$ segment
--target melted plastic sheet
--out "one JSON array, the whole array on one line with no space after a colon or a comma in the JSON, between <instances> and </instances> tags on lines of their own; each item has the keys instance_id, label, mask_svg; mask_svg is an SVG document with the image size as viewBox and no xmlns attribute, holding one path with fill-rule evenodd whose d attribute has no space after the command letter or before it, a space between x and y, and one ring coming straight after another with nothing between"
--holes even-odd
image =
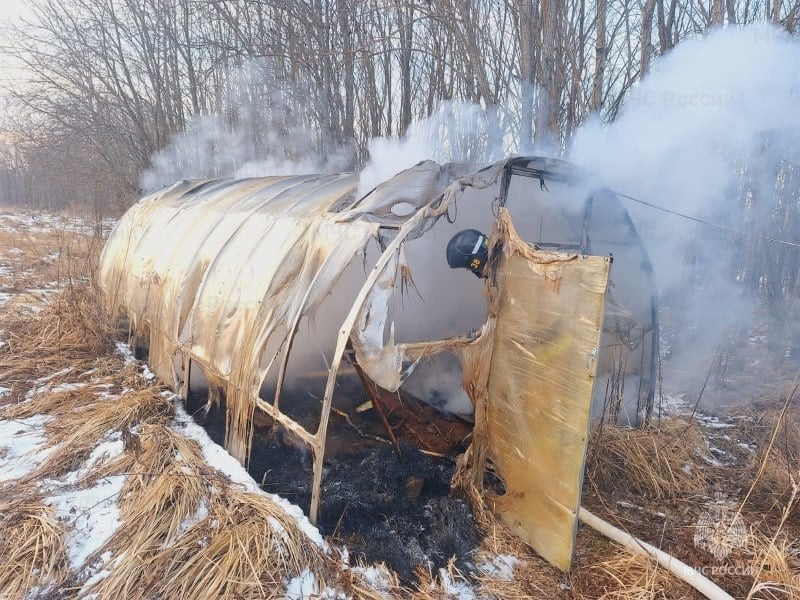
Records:
<instances>
[{"instance_id":1,"label":"melted plastic sheet","mask_svg":"<svg viewBox=\"0 0 800 600\"><path fill-rule=\"evenodd\" d=\"M505 212L500 218L495 243L503 243L503 252L496 260L492 313L495 317L486 392L476 413L475 443L481 456L490 459L504 484L506 493L493 499L493 509L511 529L554 566L569 570L573 552L588 436L590 411L610 264L609 258L539 251L526 244L517 235ZM482 473L484 465L476 464L477 473ZM477 383L481 373L472 373ZM488 350L486 346L482 352L484 360Z\"/></svg>"},{"instance_id":2,"label":"melted plastic sheet","mask_svg":"<svg viewBox=\"0 0 800 600\"><path fill-rule=\"evenodd\" d=\"M314 454L314 490L310 517L316 516L328 417L335 379L355 315L374 281L351 291L352 317L340 330L320 412L320 423L316 431L309 431L279 410L279 398L294 335L302 317L311 320L349 264L366 254L368 243L378 240L379 227L399 228L395 248L408 236L421 235L428 223L447 209L427 207L449 186L460 189L449 169L428 161L379 186L356 206L354 194L359 178L353 174L317 175L183 182L144 198L125 213L108 240L101 259L100 281L110 313L129 317L132 332L149 343L149 363L160 379L175 389L187 387L193 362L201 367L209 382L211 399L224 390L227 405L225 449L246 464L252 442L254 409L262 409L301 439ZM259 398L260 388L269 375L278 381L274 405ZM408 217L397 216L391 211L395 204L409 204L413 209ZM393 254L390 250L381 259L384 265Z\"/></svg>"},{"instance_id":3,"label":"melted plastic sheet","mask_svg":"<svg viewBox=\"0 0 800 600\"><path fill-rule=\"evenodd\" d=\"M494 502L495 509L514 531L554 565L567 569L571 560L584 463L591 400L609 266L606 258L537 250L518 237L506 208L499 208L492 238L492 269L485 289L489 312L478 336L397 343L389 302L412 278L403 243L426 235L437 220L457 214L455 207L465 189L484 190L471 201L494 202L505 161L472 173L426 161L389 180L358 201L354 197L358 177L351 174L297 176L181 183L141 200L126 213L110 237L101 259L100 280L110 312L129 316L133 333L149 340L151 368L174 389L187 386L192 362L201 366L211 385L210 397L224 390L227 402L226 448L244 464L248 458L253 432L252 413L260 408L300 438L314 454L314 479L310 516L314 521L319 505L327 422L337 375L347 348L351 346L360 367L375 382L390 392L399 388L421 359L440 352L451 352L461 358L464 388L475 406L476 425L470 457L473 480L482 484L486 459L493 462L508 491ZM279 398L294 337L301 319L312 320L349 264L365 260L364 285L346 291L348 312L329 342L332 349L317 431L309 431L279 410ZM278 383L272 405L258 396L266 378ZM368 268L364 256L371 241L382 249L379 258ZM541 168L569 169L557 161L530 159ZM527 177L525 182L547 192L538 179Z\"/></svg>"},{"instance_id":4,"label":"melted plastic sheet","mask_svg":"<svg viewBox=\"0 0 800 600\"><path fill-rule=\"evenodd\" d=\"M188 381L188 360L199 363L213 387L226 391L228 405L227 449L243 463L247 460L252 432L251 418L261 384L267 372L284 358L296 322L302 313L312 314L344 269L377 233L377 224L364 221L341 223L334 208L351 199L358 180L354 175L317 175L183 183L142 200L127 212L107 242L101 262L101 280L111 311L127 313L136 332L149 331L150 364L159 377L174 389ZM314 434L300 430L287 420L285 424L314 446Z\"/></svg>"}]
</instances>

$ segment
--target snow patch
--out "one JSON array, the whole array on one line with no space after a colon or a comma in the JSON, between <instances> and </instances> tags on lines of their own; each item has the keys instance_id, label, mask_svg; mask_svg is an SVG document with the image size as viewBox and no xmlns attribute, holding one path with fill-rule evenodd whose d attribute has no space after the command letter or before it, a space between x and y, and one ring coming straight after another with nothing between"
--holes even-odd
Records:
<instances>
[{"instance_id":1,"label":"snow patch","mask_svg":"<svg viewBox=\"0 0 800 600\"><path fill-rule=\"evenodd\" d=\"M187 515L181 523L179 529L181 535L206 518L209 514L207 502L202 501L193 515Z\"/></svg>"},{"instance_id":2,"label":"snow patch","mask_svg":"<svg viewBox=\"0 0 800 600\"><path fill-rule=\"evenodd\" d=\"M70 485L76 484L92 471L94 468L108 459L118 457L124 453L124 445L120 431L112 431L106 435L100 443L94 448L82 467L76 470L71 472L63 478L62 483Z\"/></svg>"},{"instance_id":3,"label":"snow patch","mask_svg":"<svg viewBox=\"0 0 800 600\"><path fill-rule=\"evenodd\" d=\"M485 561L478 565L478 569L487 575L498 580L509 581L513 579L514 573L514 569L519 562L518 558L512 555L497 555L486 557Z\"/></svg>"},{"instance_id":4,"label":"snow patch","mask_svg":"<svg viewBox=\"0 0 800 600\"><path fill-rule=\"evenodd\" d=\"M301 574L291 579L287 584L284 599L289 600L346 600L348 597L343 593L328 587L321 590L314 574L307 567Z\"/></svg>"},{"instance_id":5,"label":"snow patch","mask_svg":"<svg viewBox=\"0 0 800 600\"><path fill-rule=\"evenodd\" d=\"M116 342L115 347L116 353L122 356L126 364L129 364L136 361L136 360L129 346L122 342Z\"/></svg>"},{"instance_id":6,"label":"snow patch","mask_svg":"<svg viewBox=\"0 0 800 600\"><path fill-rule=\"evenodd\" d=\"M362 568L354 568L353 570L359 573L364 581L374 590L384 592L388 592L392 586L392 581L389 573L387 569L384 565L379 565Z\"/></svg>"},{"instance_id":7,"label":"snow patch","mask_svg":"<svg viewBox=\"0 0 800 600\"><path fill-rule=\"evenodd\" d=\"M150 369L147 365L144 365L142 369L142 375L145 380L149 381L153 381L156 377L156 376Z\"/></svg>"},{"instance_id":8,"label":"snow patch","mask_svg":"<svg viewBox=\"0 0 800 600\"><path fill-rule=\"evenodd\" d=\"M290 580L286 589L286 600L303 600L313 597L319 597L318 583L315 576L309 569L305 569L300 575Z\"/></svg>"},{"instance_id":9,"label":"snow patch","mask_svg":"<svg viewBox=\"0 0 800 600\"><path fill-rule=\"evenodd\" d=\"M689 414L691 412L689 403L685 394L679 393L663 393L658 404L659 414L662 417L685 414Z\"/></svg>"},{"instance_id":10,"label":"snow patch","mask_svg":"<svg viewBox=\"0 0 800 600\"><path fill-rule=\"evenodd\" d=\"M52 394L62 392L75 391L80 389L86 387L87 383L63 383L56 386L52 386L49 384L42 385L34 388L27 392L25 398L27 400L31 400L38 396L46 394Z\"/></svg>"},{"instance_id":11,"label":"snow patch","mask_svg":"<svg viewBox=\"0 0 800 600\"><path fill-rule=\"evenodd\" d=\"M697 417L702 426L711 429L719 429L732 428L736 426L736 424L727 422L721 422L717 417L698 414Z\"/></svg>"},{"instance_id":12,"label":"snow patch","mask_svg":"<svg viewBox=\"0 0 800 600\"><path fill-rule=\"evenodd\" d=\"M475 600L476 596L474 591L467 581L459 578L453 578L445 568L438 569L444 592L459 600Z\"/></svg>"},{"instance_id":13,"label":"snow patch","mask_svg":"<svg viewBox=\"0 0 800 600\"><path fill-rule=\"evenodd\" d=\"M121 523L117 498L126 480L125 476L102 478L94 486L84 489L60 489L56 495L50 496L47 500L56 510L61 521L67 525L67 545L71 568L77 570L81 568L90 556L102 547Z\"/></svg>"},{"instance_id":14,"label":"snow patch","mask_svg":"<svg viewBox=\"0 0 800 600\"><path fill-rule=\"evenodd\" d=\"M52 380L57 377L68 374L73 371L73 367L70 366L43 377L37 379L32 382L38 385L42 385Z\"/></svg>"},{"instance_id":15,"label":"snow patch","mask_svg":"<svg viewBox=\"0 0 800 600\"><path fill-rule=\"evenodd\" d=\"M0 481L7 481L20 478L27 475L35 469L49 456L53 449L44 447L48 441L44 433L44 425L49 421L50 417L38 415L24 419L0 421L0 448L6 448L7 452L0 463Z\"/></svg>"}]
</instances>

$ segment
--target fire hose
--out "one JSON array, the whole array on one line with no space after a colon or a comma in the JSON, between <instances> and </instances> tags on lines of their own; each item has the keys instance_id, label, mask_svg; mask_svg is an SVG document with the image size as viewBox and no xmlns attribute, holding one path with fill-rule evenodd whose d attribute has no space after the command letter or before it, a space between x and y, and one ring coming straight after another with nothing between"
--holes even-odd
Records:
<instances>
[{"instance_id":1,"label":"fire hose","mask_svg":"<svg viewBox=\"0 0 800 600\"><path fill-rule=\"evenodd\" d=\"M582 522L613 541L621 545L635 554L654 557L658 564L711 600L734 600L732 596L703 575L697 570L669 554L633 536L603 520L581 506L579 513L579 517Z\"/></svg>"}]
</instances>

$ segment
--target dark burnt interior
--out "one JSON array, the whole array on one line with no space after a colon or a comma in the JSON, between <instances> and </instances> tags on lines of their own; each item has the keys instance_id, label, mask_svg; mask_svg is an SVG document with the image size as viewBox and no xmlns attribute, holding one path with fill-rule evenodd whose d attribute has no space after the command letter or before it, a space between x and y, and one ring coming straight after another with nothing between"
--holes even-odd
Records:
<instances>
[{"instance_id":1,"label":"dark burnt interior","mask_svg":"<svg viewBox=\"0 0 800 600\"><path fill-rule=\"evenodd\" d=\"M413 580L416 567L437 569L445 566L453 555L463 570L470 571L471 558L480 538L467 501L450 495L450 482L455 466L455 457L467 448L473 424L441 413L407 394L390 394L371 385L369 392L350 368L351 375L338 378L328 430L318 529L334 544L346 546L354 563L384 562L408 582ZM264 491L282 496L307 511L310 505L313 457L307 447L264 413L256 410L254 438L248 470ZM324 390L324 381L308 380L306 385L286 386L281 396L280 409L313 432L318 422L322 399L308 390ZM206 412L208 389L200 385L191 385L186 408L218 444L223 445L225 430L225 398ZM382 411L375 409L376 399ZM396 440L390 440L389 428Z\"/></svg>"}]
</instances>

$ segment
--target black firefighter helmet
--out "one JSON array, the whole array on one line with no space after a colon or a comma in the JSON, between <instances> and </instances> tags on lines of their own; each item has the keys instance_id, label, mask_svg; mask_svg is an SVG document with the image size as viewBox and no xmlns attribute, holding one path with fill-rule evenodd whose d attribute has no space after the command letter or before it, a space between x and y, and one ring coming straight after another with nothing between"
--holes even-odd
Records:
<instances>
[{"instance_id":1,"label":"black firefighter helmet","mask_svg":"<svg viewBox=\"0 0 800 600\"><path fill-rule=\"evenodd\" d=\"M465 229L455 234L448 243L446 253L447 261L450 268L465 268L471 270L477 277L484 277L484 268L488 259L488 241L486 236L478 230L472 229Z\"/></svg>"}]
</instances>

